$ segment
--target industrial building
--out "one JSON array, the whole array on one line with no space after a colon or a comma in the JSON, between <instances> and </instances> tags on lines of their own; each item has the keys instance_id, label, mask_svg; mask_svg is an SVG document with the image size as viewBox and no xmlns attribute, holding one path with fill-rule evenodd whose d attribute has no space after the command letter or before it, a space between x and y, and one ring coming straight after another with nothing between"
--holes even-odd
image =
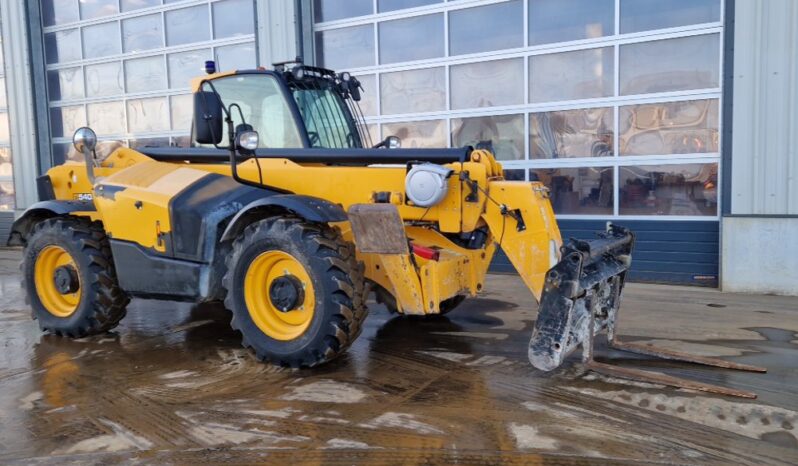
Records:
<instances>
[{"instance_id":1,"label":"industrial building","mask_svg":"<svg viewBox=\"0 0 798 466\"><path fill-rule=\"evenodd\" d=\"M550 189L563 236L587 237L610 221L630 227L638 235L632 275L634 280L709 286L734 291L798 294L798 49L798 3L791 0L223 0L47 0L24 2L0 0L2 50L0 79L0 237L5 238L14 216L37 201L36 177L72 156L70 138L77 127L91 125L103 142L101 150L127 145L190 145L191 98L188 80L202 73L205 60L216 60L219 69L248 69L301 57L305 63L352 72L364 86L363 108L373 140L398 135L404 147L489 146L505 166L507 178L543 181ZM496 270L511 266L497 259Z\"/></svg>"}]
</instances>

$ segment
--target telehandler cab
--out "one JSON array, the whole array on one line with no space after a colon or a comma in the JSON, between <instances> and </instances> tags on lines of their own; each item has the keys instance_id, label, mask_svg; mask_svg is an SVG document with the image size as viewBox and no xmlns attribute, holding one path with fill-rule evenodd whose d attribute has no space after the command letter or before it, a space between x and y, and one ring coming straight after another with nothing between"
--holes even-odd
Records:
<instances>
[{"instance_id":1,"label":"telehandler cab","mask_svg":"<svg viewBox=\"0 0 798 466\"><path fill-rule=\"evenodd\" d=\"M293 62L275 65L274 69L211 73L192 81L194 109L191 148L119 148L102 161L95 157L96 134L89 128L77 129L73 144L85 161L66 161L38 179L40 202L30 207L14 224L8 244L24 246L23 283L34 317L45 332L77 338L112 330L123 318L130 296L199 302L222 301L232 313L232 327L241 332L243 345L252 349L258 359L292 367L311 367L335 358L357 338L367 314L366 299L372 293L396 313L421 315L446 313L483 289L489 264L500 246L540 305L528 351L530 362L545 372L559 366L580 345L588 368L608 374L739 396L755 395L659 374L593 362L593 336L607 330L611 346L645 354L745 370L763 369L616 341L613 331L634 242L633 233L612 224L593 241L562 241L546 187L537 182L507 181L491 151L470 148L434 149L400 149L394 137L373 146L358 106L362 89L355 76Z\"/></svg>"}]
</instances>

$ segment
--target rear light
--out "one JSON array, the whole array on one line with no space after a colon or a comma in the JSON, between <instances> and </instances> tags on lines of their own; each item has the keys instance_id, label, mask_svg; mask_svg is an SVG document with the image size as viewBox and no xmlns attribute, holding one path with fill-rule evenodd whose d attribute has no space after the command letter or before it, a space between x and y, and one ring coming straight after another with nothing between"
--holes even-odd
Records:
<instances>
[{"instance_id":1,"label":"rear light","mask_svg":"<svg viewBox=\"0 0 798 466\"><path fill-rule=\"evenodd\" d=\"M411 244L411 247L414 254L418 256L429 260L438 261L440 256L439 250L427 247L414 244Z\"/></svg>"}]
</instances>

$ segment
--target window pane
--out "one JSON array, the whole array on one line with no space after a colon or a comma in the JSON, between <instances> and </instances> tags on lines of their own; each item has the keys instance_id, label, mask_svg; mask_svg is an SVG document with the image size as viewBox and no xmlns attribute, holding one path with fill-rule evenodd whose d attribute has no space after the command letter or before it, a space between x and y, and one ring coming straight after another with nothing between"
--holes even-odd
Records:
<instances>
[{"instance_id":1,"label":"window pane","mask_svg":"<svg viewBox=\"0 0 798 466\"><path fill-rule=\"evenodd\" d=\"M161 47L163 46L163 41L162 20L160 14L150 15L127 19L122 22L124 50L126 52L136 52Z\"/></svg>"},{"instance_id":2,"label":"window pane","mask_svg":"<svg viewBox=\"0 0 798 466\"><path fill-rule=\"evenodd\" d=\"M14 185L13 181L9 181L0 183L0 210L12 210L15 208Z\"/></svg>"},{"instance_id":3,"label":"window pane","mask_svg":"<svg viewBox=\"0 0 798 466\"><path fill-rule=\"evenodd\" d=\"M168 112L166 98L152 98L131 100L127 101L127 112L129 125L129 131L133 133L140 132L145 132L164 131L169 130Z\"/></svg>"},{"instance_id":4,"label":"window pane","mask_svg":"<svg viewBox=\"0 0 798 466\"><path fill-rule=\"evenodd\" d=\"M100 138L106 137L109 135L117 135L126 133L125 124L125 109L122 101L108 102L88 104L87 107L88 125L92 127Z\"/></svg>"},{"instance_id":5,"label":"window pane","mask_svg":"<svg viewBox=\"0 0 798 466\"><path fill-rule=\"evenodd\" d=\"M584 109L534 113L530 114L530 159L548 159L582 157L601 157L613 155L613 108Z\"/></svg>"},{"instance_id":6,"label":"window pane","mask_svg":"<svg viewBox=\"0 0 798 466\"><path fill-rule=\"evenodd\" d=\"M506 180L513 181L526 181L526 174L527 170L523 169L506 169L503 171L503 175Z\"/></svg>"},{"instance_id":7,"label":"window pane","mask_svg":"<svg viewBox=\"0 0 798 466\"><path fill-rule=\"evenodd\" d=\"M410 8L439 3L444 0L378 0L378 11L381 12L393 11L394 10Z\"/></svg>"},{"instance_id":8,"label":"window pane","mask_svg":"<svg viewBox=\"0 0 798 466\"><path fill-rule=\"evenodd\" d=\"M452 131L452 147L472 146L476 148L486 148L495 154L498 160L519 160L524 158L524 120L523 115L502 115L493 116L451 119Z\"/></svg>"},{"instance_id":9,"label":"window pane","mask_svg":"<svg viewBox=\"0 0 798 466\"><path fill-rule=\"evenodd\" d=\"M517 59L501 60L460 65L453 65L450 69L451 97L451 109L457 109L522 104L524 99L524 63L522 58Z\"/></svg>"},{"instance_id":10,"label":"window pane","mask_svg":"<svg viewBox=\"0 0 798 466\"><path fill-rule=\"evenodd\" d=\"M191 147L192 141L191 136L180 136L176 137L171 137L171 145L174 147Z\"/></svg>"},{"instance_id":11,"label":"window pane","mask_svg":"<svg viewBox=\"0 0 798 466\"><path fill-rule=\"evenodd\" d=\"M529 9L529 45L535 45L558 42L596 38L614 34L614 16L615 0L530 0Z\"/></svg>"},{"instance_id":12,"label":"window pane","mask_svg":"<svg viewBox=\"0 0 798 466\"><path fill-rule=\"evenodd\" d=\"M316 55L320 65L332 69L341 70L374 65L374 36L373 25L363 25L320 32L316 32Z\"/></svg>"},{"instance_id":13,"label":"window pane","mask_svg":"<svg viewBox=\"0 0 798 466\"><path fill-rule=\"evenodd\" d=\"M160 0L121 0L121 7L123 12L135 10L148 7L157 6L161 4Z\"/></svg>"},{"instance_id":14,"label":"window pane","mask_svg":"<svg viewBox=\"0 0 798 466\"><path fill-rule=\"evenodd\" d=\"M10 140L10 134L9 125L8 114L3 111L0 115L0 143L5 144L9 144Z\"/></svg>"},{"instance_id":15,"label":"window pane","mask_svg":"<svg viewBox=\"0 0 798 466\"><path fill-rule=\"evenodd\" d=\"M638 94L719 87L719 34L711 34L624 45L620 49L620 90L622 95Z\"/></svg>"},{"instance_id":16,"label":"window pane","mask_svg":"<svg viewBox=\"0 0 798 466\"><path fill-rule=\"evenodd\" d=\"M122 94L124 92L122 67L120 62L113 62L94 65L88 65L85 67L86 79L86 90L88 95L92 97L97 97Z\"/></svg>"},{"instance_id":17,"label":"window pane","mask_svg":"<svg viewBox=\"0 0 798 466\"><path fill-rule=\"evenodd\" d=\"M368 15L373 13L373 0L314 0L315 22L330 21L358 16Z\"/></svg>"},{"instance_id":18,"label":"window pane","mask_svg":"<svg viewBox=\"0 0 798 466\"><path fill-rule=\"evenodd\" d=\"M169 11L165 13L165 18L167 33L166 37L168 46L172 46L208 40L210 39L208 6L204 5L199 6Z\"/></svg>"},{"instance_id":19,"label":"window pane","mask_svg":"<svg viewBox=\"0 0 798 466\"><path fill-rule=\"evenodd\" d=\"M717 214L717 163L709 164L687 164L620 167L620 215L672 215L695 216L713 216Z\"/></svg>"},{"instance_id":20,"label":"window pane","mask_svg":"<svg viewBox=\"0 0 798 466\"><path fill-rule=\"evenodd\" d=\"M256 68L256 56L254 43L233 45L216 48L216 60L218 69L222 71L229 70L244 70Z\"/></svg>"},{"instance_id":21,"label":"window pane","mask_svg":"<svg viewBox=\"0 0 798 466\"><path fill-rule=\"evenodd\" d=\"M167 56L169 72L169 88L184 88L189 87L191 79L200 76L204 73L204 61L211 59L211 53L210 49L202 49L170 54Z\"/></svg>"},{"instance_id":22,"label":"window pane","mask_svg":"<svg viewBox=\"0 0 798 466\"><path fill-rule=\"evenodd\" d=\"M125 73L126 89L128 93L144 92L148 91L164 89L166 87L165 78L165 67L163 55L136 59L126 60L124 64Z\"/></svg>"},{"instance_id":23,"label":"window pane","mask_svg":"<svg viewBox=\"0 0 798 466\"><path fill-rule=\"evenodd\" d=\"M41 4L42 12L41 11L44 26L49 26L62 24L77 21L79 20L78 9L78 4L77 0L42 0Z\"/></svg>"},{"instance_id":24,"label":"window pane","mask_svg":"<svg viewBox=\"0 0 798 466\"><path fill-rule=\"evenodd\" d=\"M379 24L380 55L379 60L383 64L440 57L444 55L444 26L442 14L430 15L383 22Z\"/></svg>"},{"instance_id":25,"label":"window pane","mask_svg":"<svg viewBox=\"0 0 798 466\"><path fill-rule=\"evenodd\" d=\"M82 98L84 95L84 87L83 74L80 68L69 68L58 70L51 70L47 72L49 97L51 101L65 100ZM0 98L5 100L5 91ZM0 107L5 107L4 102Z\"/></svg>"},{"instance_id":26,"label":"window pane","mask_svg":"<svg viewBox=\"0 0 798 466\"><path fill-rule=\"evenodd\" d=\"M80 15L83 20L98 18L118 13L118 5L117 0L79 0L80 10Z\"/></svg>"},{"instance_id":27,"label":"window pane","mask_svg":"<svg viewBox=\"0 0 798 466\"><path fill-rule=\"evenodd\" d=\"M368 145L372 146L381 141L382 139L380 133L380 129L378 124L365 124L365 130L368 134L364 137L370 138L370 141L364 141L364 145L368 144Z\"/></svg>"},{"instance_id":28,"label":"window pane","mask_svg":"<svg viewBox=\"0 0 798 466\"><path fill-rule=\"evenodd\" d=\"M171 122L172 130L179 131L183 130L188 131L191 129L191 125L193 112L193 97L190 93L183 95L170 96Z\"/></svg>"},{"instance_id":29,"label":"window pane","mask_svg":"<svg viewBox=\"0 0 798 466\"><path fill-rule=\"evenodd\" d=\"M52 137L62 137L71 138L75 131L79 128L86 125L86 118L83 106L78 104L78 106L56 107L50 109L51 125Z\"/></svg>"},{"instance_id":30,"label":"window pane","mask_svg":"<svg viewBox=\"0 0 798 466\"><path fill-rule=\"evenodd\" d=\"M73 61L81 59L80 34L78 29L69 29L71 30L60 31L52 33L48 33L44 34L46 57L47 64L62 63Z\"/></svg>"},{"instance_id":31,"label":"window pane","mask_svg":"<svg viewBox=\"0 0 798 466\"><path fill-rule=\"evenodd\" d=\"M530 95L530 102L534 103L552 101L581 99L605 97L613 95L614 54L612 47L599 48L533 56L529 57Z\"/></svg>"},{"instance_id":32,"label":"window pane","mask_svg":"<svg viewBox=\"0 0 798 466\"><path fill-rule=\"evenodd\" d=\"M148 147L168 147L170 144L170 139L167 137L161 137L157 138L139 138L130 140L128 146L133 149Z\"/></svg>"},{"instance_id":33,"label":"window pane","mask_svg":"<svg viewBox=\"0 0 798 466\"><path fill-rule=\"evenodd\" d=\"M425 112L445 110L446 102L446 88L444 67L381 74L380 81L381 110L383 115Z\"/></svg>"},{"instance_id":34,"label":"window pane","mask_svg":"<svg viewBox=\"0 0 798 466\"><path fill-rule=\"evenodd\" d=\"M523 46L523 3L519 0L510 2L449 12L449 27L450 55L456 55L519 47ZM488 24L490 25L489 32L485 29Z\"/></svg>"},{"instance_id":35,"label":"window pane","mask_svg":"<svg viewBox=\"0 0 798 466\"><path fill-rule=\"evenodd\" d=\"M121 53L119 38L120 32L118 23L114 21L86 27L82 28L84 59L97 58Z\"/></svg>"},{"instance_id":36,"label":"window pane","mask_svg":"<svg viewBox=\"0 0 798 466\"><path fill-rule=\"evenodd\" d=\"M653 155L707 153L717 153L719 149L719 107L717 99L634 105L620 108L620 155Z\"/></svg>"},{"instance_id":37,"label":"window pane","mask_svg":"<svg viewBox=\"0 0 798 466\"><path fill-rule=\"evenodd\" d=\"M13 176L12 167L12 154L10 148L6 147L4 148L0 148L0 177L9 177Z\"/></svg>"},{"instance_id":38,"label":"window pane","mask_svg":"<svg viewBox=\"0 0 798 466\"><path fill-rule=\"evenodd\" d=\"M552 206L556 214L585 215L613 215L613 196L614 190L613 167L579 167L578 168L530 169L530 181L540 181L550 189Z\"/></svg>"},{"instance_id":39,"label":"window pane","mask_svg":"<svg viewBox=\"0 0 798 466\"><path fill-rule=\"evenodd\" d=\"M65 161L71 158L69 156L75 157L77 156L77 152L71 143L56 143L52 145L52 152L54 164L61 164Z\"/></svg>"},{"instance_id":40,"label":"window pane","mask_svg":"<svg viewBox=\"0 0 798 466\"><path fill-rule=\"evenodd\" d=\"M626 33L712 22L720 21L720 0L621 0L620 13L620 23L621 33Z\"/></svg>"},{"instance_id":41,"label":"window pane","mask_svg":"<svg viewBox=\"0 0 798 466\"><path fill-rule=\"evenodd\" d=\"M254 27L255 9L253 0L226 0L218 2L212 4L213 9L214 37L218 39L223 38L243 35L254 34Z\"/></svg>"},{"instance_id":42,"label":"window pane","mask_svg":"<svg viewBox=\"0 0 798 466\"><path fill-rule=\"evenodd\" d=\"M365 116L373 116L377 114L377 98L376 79L375 75L358 75L357 78L361 84L361 101L358 103L361 110Z\"/></svg>"},{"instance_id":43,"label":"window pane","mask_svg":"<svg viewBox=\"0 0 798 466\"><path fill-rule=\"evenodd\" d=\"M396 136L401 140L401 144L403 148L439 148L446 147L446 129L445 120L434 120L430 121L425 121L394 123L384 123L382 126L382 134L386 137L391 135Z\"/></svg>"}]
</instances>

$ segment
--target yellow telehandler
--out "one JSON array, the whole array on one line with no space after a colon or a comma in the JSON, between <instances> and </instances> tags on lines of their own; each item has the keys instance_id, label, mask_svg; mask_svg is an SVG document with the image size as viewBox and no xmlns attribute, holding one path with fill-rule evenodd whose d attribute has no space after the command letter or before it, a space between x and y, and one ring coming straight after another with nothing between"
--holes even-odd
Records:
<instances>
[{"instance_id":1,"label":"yellow telehandler","mask_svg":"<svg viewBox=\"0 0 798 466\"><path fill-rule=\"evenodd\" d=\"M547 371L556 368L580 345L588 368L608 374L739 396L754 394L592 361L593 337L608 330L611 345L625 350L729 368L755 370L759 368L621 342L614 335L615 321L634 243L633 233L613 224L594 241L562 241L546 187L538 182L505 181L502 168L490 151L482 149L402 149L392 136L373 146L358 105L362 88L355 76L293 62L255 70L210 73L192 81L194 107L191 148L119 148L101 161L95 156L96 136L89 127L76 130L73 146L85 159L57 165L37 180L40 200L14 223L8 244L24 246L23 283L34 315L43 331L75 338L109 331L123 318L130 296L199 302L222 301L232 313L232 325L259 359L290 367L312 367L340 355L358 336L367 313L366 300L372 293L391 309L403 314L444 314L483 289L489 265L499 247L508 257L540 306L527 353L534 367Z\"/></svg>"}]
</instances>

